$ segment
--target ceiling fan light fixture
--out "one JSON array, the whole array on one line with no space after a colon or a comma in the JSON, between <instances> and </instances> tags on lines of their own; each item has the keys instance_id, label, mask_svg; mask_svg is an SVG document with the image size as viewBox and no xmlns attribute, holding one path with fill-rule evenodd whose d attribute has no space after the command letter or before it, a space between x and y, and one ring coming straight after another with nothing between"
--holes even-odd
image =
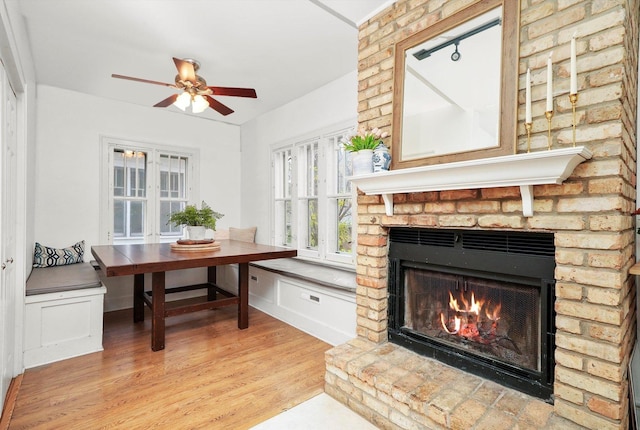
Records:
<instances>
[{"instance_id":1,"label":"ceiling fan light fixture","mask_svg":"<svg viewBox=\"0 0 640 430\"><path fill-rule=\"evenodd\" d=\"M197 95L193 97L192 108L192 112L195 113L200 113L205 111L209 106L209 104L205 98L201 95Z\"/></svg>"},{"instance_id":2,"label":"ceiling fan light fixture","mask_svg":"<svg viewBox=\"0 0 640 430\"><path fill-rule=\"evenodd\" d=\"M190 105L192 113L202 113L209 107L224 116L231 114L233 110L211 96L226 96L256 98L256 90L251 88L208 86L204 78L195 73L201 68L199 63L193 59L181 59L173 57L174 63L178 71L173 83L168 83L115 74L111 74L113 78L121 79L170 87L179 91L152 106L164 108L174 105L185 112Z\"/></svg>"},{"instance_id":3,"label":"ceiling fan light fixture","mask_svg":"<svg viewBox=\"0 0 640 430\"><path fill-rule=\"evenodd\" d=\"M177 98L173 104L177 107L183 111L185 111L188 106L190 105L191 101L191 95L187 92L185 91L177 97Z\"/></svg>"}]
</instances>

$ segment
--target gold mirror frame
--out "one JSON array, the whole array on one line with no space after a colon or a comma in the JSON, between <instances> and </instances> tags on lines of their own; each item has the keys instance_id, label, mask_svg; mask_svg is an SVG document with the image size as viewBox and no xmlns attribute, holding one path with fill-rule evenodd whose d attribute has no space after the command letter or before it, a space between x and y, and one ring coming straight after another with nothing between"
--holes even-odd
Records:
<instances>
[{"instance_id":1,"label":"gold mirror frame","mask_svg":"<svg viewBox=\"0 0 640 430\"><path fill-rule=\"evenodd\" d=\"M514 154L517 146L518 75L520 2L508 0L481 0L397 43L395 47L394 82L392 129L392 143L391 148L392 156L391 169L400 169L428 165ZM502 5L502 54L500 94L499 145L493 148L487 148L405 160L402 159L402 124L403 118L405 54L406 50L412 48L484 13Z\"/></svg>"}]
</instances>

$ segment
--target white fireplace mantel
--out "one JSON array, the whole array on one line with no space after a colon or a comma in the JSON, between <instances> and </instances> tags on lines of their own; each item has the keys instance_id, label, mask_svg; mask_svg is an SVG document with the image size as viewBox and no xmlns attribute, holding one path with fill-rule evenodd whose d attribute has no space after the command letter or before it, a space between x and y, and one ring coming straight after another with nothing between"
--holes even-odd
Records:
<instances>
[{"instance_id":1,"label":"white fireplace mantel","mask_svg":"<svg viewBox=\"0 0 640 430\"><path fill-rule=\"evenodd\" d=\"M381 195L385 204L386 215L393 216L393 194L402 193L519 186L522 199L523 216L533 216L533 185L560 184L569 177L577 165L593 156L585 147L581 146L489 158L387 171L349 177L352 183L367 195Z\"/></svg>"}]
</instances>

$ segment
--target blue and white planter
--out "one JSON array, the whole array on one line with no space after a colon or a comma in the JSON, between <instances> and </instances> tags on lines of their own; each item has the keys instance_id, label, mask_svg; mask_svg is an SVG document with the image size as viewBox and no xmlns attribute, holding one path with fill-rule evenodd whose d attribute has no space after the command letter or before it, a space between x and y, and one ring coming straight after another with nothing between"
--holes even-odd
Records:
<instances>
[{"instance_id":1,"label":"blue and white planter","mask_svg":"<svg viewBox=\"0 0 640 430\"><path fill-rule=\"evenodd\" d=\"M380 142L380 144L374 149L373 154L373 172L385 171L389 170L391 160L391 156L387 147L384 143Z\"/></svg>"}]
</instances>

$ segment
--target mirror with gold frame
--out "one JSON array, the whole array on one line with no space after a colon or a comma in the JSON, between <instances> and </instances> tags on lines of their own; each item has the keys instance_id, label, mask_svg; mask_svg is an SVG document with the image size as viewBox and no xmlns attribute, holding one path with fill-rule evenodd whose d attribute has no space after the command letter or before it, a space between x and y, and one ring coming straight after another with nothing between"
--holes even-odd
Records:
<instances>
[{"instance_id":1,"label":"mirror with gold frame","mask_svg":"<svg viewBox=\"0 0 640 430\"><path fill-rule=\"evenodd\" d=\"M392 153L392 169L396 169L513 154L516 149L518 93L519 1L481 0L469 6L396 44L395 59Z\"/></svg>"}]
</instances>

